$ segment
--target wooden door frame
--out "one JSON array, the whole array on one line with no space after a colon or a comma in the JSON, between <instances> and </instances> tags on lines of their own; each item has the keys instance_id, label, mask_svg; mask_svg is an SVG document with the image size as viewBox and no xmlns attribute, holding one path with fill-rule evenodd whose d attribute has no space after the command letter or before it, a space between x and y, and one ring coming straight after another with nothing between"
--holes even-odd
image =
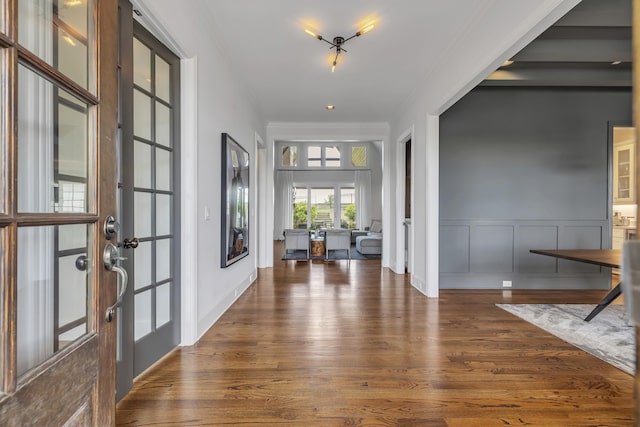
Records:
<instances>
[{"instance_id":1,"label":"wooden door frame","mask_svg":"<svg viewBox=\"0 0 640 427\"><path fill-rule=\"evenodd\" d=\"M115 215L117 186L116 181L116 152L118 101L118 80L117 76L118 52L118 0L98 0L96 4L98 70L98 97L100 101L97 117L98 150L97 174L98 180L97 208L100 213ZM117 275L94 262L98 286L95 311L99 343L98 355L99 359L98 375L94 392L94 425L115 425L116 353L116 321L106 322L105 311L116 299ZM94 254L101 254L107 242L101 228L103 218L95 224ZM112 149L103 149L105 145Z\"/></svg>"}]
</instances>

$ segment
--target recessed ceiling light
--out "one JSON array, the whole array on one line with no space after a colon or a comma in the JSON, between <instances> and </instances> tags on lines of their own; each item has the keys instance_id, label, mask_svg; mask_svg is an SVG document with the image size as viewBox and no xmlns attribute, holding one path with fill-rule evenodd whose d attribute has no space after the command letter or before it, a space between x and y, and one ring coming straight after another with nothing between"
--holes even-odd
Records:
<instances>
[{"instance_id":1,"label":"recessed ceiling light","mask_svg":"<svg viewBox=\"0 0 640 427\"><path fill-rule=\"evenodd\" d=\"M512 60L506 60L506 62L505 60L501 66L504 67L508 66L512 64L513 64L514 61Z\"/></svg>"},{"instance_id":2,"label":"recessed ceiling light","mask_svg":"<svg viewBox=\"0 0 640 427\"><path fill-rule=\"evenodd\" d=\"M622 63L622 61L618 60L614 61L610 64L614 65L618 65Z\"/></svg>"},{"instance_id":3,"label":"recessed ceiling light","mask_svg":"<svg viewBox=\"0 0 640 427\"><path fill-rule=\"evenodd\" d=\"M335 108L335 106L333 105L327 105L325 108L328 110L334 110Z\"/></svg>"}]
</instances>

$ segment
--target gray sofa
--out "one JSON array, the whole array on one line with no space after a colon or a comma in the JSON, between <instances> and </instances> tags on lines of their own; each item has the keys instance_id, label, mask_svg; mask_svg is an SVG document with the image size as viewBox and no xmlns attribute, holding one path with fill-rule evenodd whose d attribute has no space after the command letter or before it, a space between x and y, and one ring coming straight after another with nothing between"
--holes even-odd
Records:
<instances>
[{"instance_id":1,"label":"gray sofa","mask_svg":"<svg viewBox=\"0 0 640 427\"><path fill-rule=\"evenodd\" d=\"M382 233L368 232L366 236L360 236L356 237L356 249L359 253L364 254L374 254L378 255L382 254Z\"/></svg>"}]
</instances>

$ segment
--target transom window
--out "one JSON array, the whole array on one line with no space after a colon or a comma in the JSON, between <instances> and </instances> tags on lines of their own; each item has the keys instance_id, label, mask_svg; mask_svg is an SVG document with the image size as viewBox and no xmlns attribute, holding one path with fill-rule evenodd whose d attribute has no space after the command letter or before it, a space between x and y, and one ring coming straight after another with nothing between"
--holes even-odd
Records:
<instances>
[{"instance_id":1,"label":"transom window","mask_svg":"<svg viewBox=\"0 0 640 427\"><path fill-rule=\"evenodd\" d=\"M307 166L310 168L322 167L335 168L341 168L341 151L339 146L333 145L309 145L307 148Z\"/></svg>"},{"instance_id":2,"label":"transom window","mask_svg":"<svg viewBox=\"0 0 640 427\"><path fill-rule=\"evenodd\" d=\"M354 167L367 167L367 146L351 146L351 165Z\"/></svg>"},{"instance_id":3,"label":"transom window","mask_svg":"<svg viewBox=\"0 0 640 427\"><path fill-rule=\"evenodd\" d=\"M322 167L322 146L307 146L307 167Z\"/></svg>"},{"instance_id":4,"label":"transom window","mask_svg":"<svg viewBox=\"0 0 640 427\"><path fill-rule=\"evenodd\" d=\"M282 142L277 145L276 151L277 155L276 163L279 169L365 169L368 167L368 148L367 143L301 143Z\"/></svg>"},{"instance_id":5,"label":"transom window","mask_svg":"<svg viewBox=\"0 0 640 427\"><path fill-rule=\"evenodd\" d=\"M325 159L325 167L341 167L340 147L336 146L326 146L324 151Z\"/></svg>"},{"instance_id":6,"label":"transom window","mask_svg":"<svg viewBox=\"0 0 640 427\"><path fill-rule=\"evenodd\" d=\"M281 165L284 167L297 167L298 165L297 150L297 146L285 145L281 147L282 156L282 160Z\"/></svg>"}]
</instances>

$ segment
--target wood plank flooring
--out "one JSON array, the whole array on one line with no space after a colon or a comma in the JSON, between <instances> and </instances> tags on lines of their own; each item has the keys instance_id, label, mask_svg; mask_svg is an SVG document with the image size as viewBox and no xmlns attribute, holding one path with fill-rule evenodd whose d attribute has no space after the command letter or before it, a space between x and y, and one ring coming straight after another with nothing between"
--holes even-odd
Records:
<instances>
[{"instance_id":1,"label":"wood plank flooring","mask_svg":"<svg viewBox=\"0 0 640 427\"><path fill-rule=\"evenodd\" d=\"M631 426L634 378L496 307L494 303L596 303L606 291L442 291L440 299L428 299L408 284L408 278L380 268L380 261L324 262L277 261L275 268L259 270L259 279L227 312L195 346L177 349L136 380L133 391L119 403L116 416L118 425L155 426L453 426Z\"/></svg>"}]
</instances>

